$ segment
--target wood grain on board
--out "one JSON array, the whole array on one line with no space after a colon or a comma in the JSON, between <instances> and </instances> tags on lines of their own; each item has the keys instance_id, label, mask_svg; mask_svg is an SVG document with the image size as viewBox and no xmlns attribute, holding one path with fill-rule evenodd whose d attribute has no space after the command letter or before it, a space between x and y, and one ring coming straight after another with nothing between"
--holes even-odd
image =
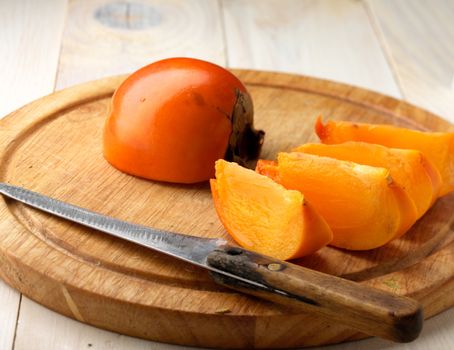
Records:
<instances>
[{"instance_id":1,"label":"wood grain on board","mask_svg":"<svg viewBox=\"0 0 454 350\"><path fill-rule=\"evenodd\" d=\"M27 298L23 298L21 305L21 321L15 341L15 350L47 350L52 349L89 350L93 349L100 350L106 350L115 349L124 350L128 349L143 350L182 350L180 347L155 343L136 338L126 336L118 333L114 333L90 326L63 316L52 311Z\"/></svg>"},{"instance_id":2,"label":"wood grain on board","mask_svg":"<svg viewBox=\"0 0 454 350\"><path fill-rule=\"evenodd\" d=\"M163 38L151 47L148 40L133 40L144 37L145 25L156 22L155 11L143 11L140 17L136 15L138 7L126 9L124 5L106 6L118 1L86 1L72 0L66 23L65 41L62 60L67 62L60 66L59 88L103 76L131 71L142 65L161 57L175 55L194 55L194 50L198 50L198 57L233 66L304 73L330 79L337 79L397 96L399 92L377 42L382 39L379 30L372 34L370 28L377 26L373 16L367 21L367 13L361 10L362 1L337 1L341 6L332 12L332 3L322 2L314 6L312 1L257 1L252 5L236 6L237 1L222 1L224 16L218 21L210 5L200 9L199 2L187 1L183 15L178 1L170 1L166 18L183 24L177 27L183 32L188 27L201 26L207 34L186 35L175 32L170 37L164 30L152 29ZM46 90L26 97L28 92L47 83L48 79L54 79L55 71L44 69L52 60L56 42L46 34L39 37L38 32L55 30L54 23L63 20L64 14L60 7L66 2L43 1L21 0L0 3L6 7L0 14L5 17L0 35L6 34L0 49L3 64L1 68L5 83L0 108L5 113L38 96L51 92ZM92 328L42 308L25 298L22 302L14 349L49 349L93 347L104 349L120 348L174 349L171 345L151 343ZM424 1L399 2L395 9L393 2L375 1L383 9L379 15L383 20L393 19L387 23L390 32L401 30L410 34L413 26L417 26L418 37L404 34L407 46L416 45L423 48L416 53L420 62L418 74L431 78L434 54L438 57L449 50L448 39L441 42L436 38L449 38L450 27L442 20L443 33L432 31L436 21L426 20L418 21L394 20L393 11L415 14L414 5L420 8ZM400 346L388 344L379 339L339 346L334 349L382 349L387 346L396 349L419 349L432 348L449 349L451 343L449 325L453 325L451 312L446 312L427 323L423 337L416 343ZM4 298L0 287L2 318L5 322L0 329L0 348L9 349L8 344L12 344L17 307ZM413 95L412 101L449 117L449 106L438 98L447 94L430 93L440 91L439 82L434 81L430 91ZM311 5L313 10L301 15L303 21L307 17L304 33L300 28L299 20L286 24L285 19L294 17L297 2ZM419 11L418 16L431 17L433 13L449 13L450 0L438 1L427 10ZM106 35L94 35L107 32L98 28L93 19L98 8L105 8L98 12L98 18L106 17L104 22L118 26ZM130 3L160 8L163 1L139 0ZM413 83L401 86L406 96L406 89L418 89L426 83L416 78ZM212 19L229 34L226 42L220 39L218 26ZM415 58L410 54L402 57L402 64ZM218 54L228 51L229 61ZM19 295L8 288L6 296ZM396 281L391 279L388 284L397 289ZM133 34L124 29L125 23L131 27ZM439 44L434 52L425 48ZM323 26L318 26L314 18L321 19ZM388 45L387 58L394 52ZM4 315L14 315L14 320L5 319ZM128 19L127 12L135 18L132 22ZM12 41L10 27L16 33ZM46 26L39 25L39 21L46 21ZM241 36L241 29L249 34ZM174 45L163 45L170 40ZM52 5L52 14L46 14ZM58 27L53 34L60 35ZM19 48L20 54L12 54ZM211 23L209 28L203 23ZM337 52L332 51L333 44Z\"/></svg>"},{"instance_id":3,"label":"wood grain on board","mask_svg":"<svg viewBox=\"0 0 454 350\"><path fill-rule=\"evenodd\" d=\"M27 103L37 98L51 93L54 87L62 32L66 6L66 1L40 1L38 7L38 2L23 0L16 1L0 1L0 22L2 26L0 33L0 75L2 79L0 86L0 118ZM0 281L0 349L11 349L13 346L19 309L20 297L19 293Z\"/></svg>"},{"instance_id":4,"label":"wood grain on board","mask_svg":"<svg viewBox=\"0 0 454 350\"><path fill-rule=\"evenodd\" d=\"M105 1L88 1L70 0L66 16L65 29L62 40L59 66L56 87L58 89L108 75L130 72L146 64L165 57L178 56L193 56L225 65L225 46L222 34L222 21L220 17L220 7L218 1L160 1L137 1L131 2ZM85 325L44 309L34 307L32 302L23 302L21 308L21 321L18 326L16 340L17 347L26 349L31 346L46 349L56 349L73 344L77 344L90 335L93 345L109 349L118 342L118 335L110 332L95 330ZM51 334L50 339L42 339L43 332L35 331L36 319L46 330L46 334ZM143 344L139 339L125 341L125 348L136 348L137 344ZM163 346L146 342L145 348Z\"/></svg>"},{"instance_id":5,"label":"wood grain on board","mask_svg":"<svg viewBox=\"0 0 454 350\"><path fill-rule=\"evenodd\" d=\"M49 216L8 200L2 207L2 224L1 255L3 262L2 277L25 294L54 310L78 320L122 333L166 342L198 346L234 348L308 346L342 341L362 336L339 325L329 324L314 316L303 314L223 289L212 282L206 272L162 255ZM126 220L154 227L200 236L229 238L218 219L212 205L209 188L205 183L187 186L147 181L123 174L110 166L102 157L101 134L111 95L123 76L91 83L64 91L25 107L2 122L3 130L16 126L14 134L2 132L0 140L5 148L2 157L1 180L29 188L78 205ZM277 151L314 139L312 127L315 117L328 111L336 118L372 122L380 122L445 130L451 126L435 116L399 101L359 89L304 77L239 70L238 75L245 82L257 104L256 113L256 126L268 131L263 153L265 157L273 157ZM447 215L453 205L453 196L446 196L425 216L424 231L431 231L437 242L426 240L411 232L391 245L388 251L372 252L359 258L347 252L328 248L321 250L323 264L315 264L314 268L336 274L349 274L351 270L361 271L363 283L400 294L414 296L424 303L427 318L452 304L453 245L450 225L454 219ZM415 259L402 267L401 258L415 254ZM279 102L282 113L277 115L268 107ZM432 254L425 260L428 251L420 252L429 243ZM412 112L412 119L406 118L408 110ZM187 215L187 207L191 207L191 215Z\"/></svg>"}]
</instances>

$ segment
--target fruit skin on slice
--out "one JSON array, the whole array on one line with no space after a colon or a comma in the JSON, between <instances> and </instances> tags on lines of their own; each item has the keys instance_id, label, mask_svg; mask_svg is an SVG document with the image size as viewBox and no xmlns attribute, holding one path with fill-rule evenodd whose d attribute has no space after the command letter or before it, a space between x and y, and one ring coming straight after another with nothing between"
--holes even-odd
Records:
<instances>
[{"instance_id":1,"label":"fruit skin on slice","mask_svg":"<svg viewBox=\"0 0 454 350\"><path fill-rule=\"evenodd\" d=\"M315 123L315 130L322 143L329 144L333 144L342 143L348 141L361 141L371 143L380 144L388 147L408 149L415 149L421 151L440 173L442 181L439 196L442 196L454 190L454 132L426 132L420 131L388 125L378 125L362 123L356 123L345 121L336 121L330 120L323 124L320 116Z\"/></svg>"},{"instance_id":2,"label":"fruit skin on slice","mask_svg":"<svg viewBox=\"0 0 454 350\"><path fill-rule=\"evenodd\" d=\"M324 218L333 231L333 239L330 244L337 247L353 250L367 250L379 247L400 236L410 228L416 220L417 215L416 208L406 193L394 183L387 169L379 167L374 167L336 159L309 154L292 152L294 153L279 153L277 164L259 162L256 170L267 169L264 173L279 174L273 178L288 189L293 189L304 193L305 197ZM271 170L272 166L277 169Z\"/></svg>"},{"instance_id":3,"label":"fruit skin on slice","mask_svg":"<svg viewBox=\"0 0 454 350\"><path fill-rule=\"evenodd\" d=\"M226 230L241 247L283 260L296 258L311 254L328 244L332 238L332 232L325 221L305 199L300 192L286 189L267 177L233 163L218 159L215 166L216 170L216 179L210 179L212 195L217 213Z\"/></svg>"},{"instance_id":4,"label":"fruit skin on slice","mask_svg":"<svg viewBox=\"0 0 454 350\"><path fill-rule=\"evenodd\" d=\"M359 164L381 167L388 169L392 178L408 195L412 200L417 210L419 218L428 210L438 197L441 184L441 178L438 171L426 158L421 152L417 150L390 148L381 145L362 142L349 141L341 144L316 144L312 143L304 144L294 149L295 152L301 152L355 162Z\"/></svg>"}]
</instances>

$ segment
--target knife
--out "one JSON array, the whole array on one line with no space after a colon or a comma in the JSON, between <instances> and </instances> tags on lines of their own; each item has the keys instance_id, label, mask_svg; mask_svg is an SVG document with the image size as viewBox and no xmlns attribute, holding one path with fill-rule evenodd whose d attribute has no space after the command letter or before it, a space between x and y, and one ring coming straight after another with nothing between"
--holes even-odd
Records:
<instances>
[{"instance_id":1,"label":"knife","mask_svg":"<svg viewBox=\"0 0 454 350\"><path fill-rule=\"evenodd\" d=\"M0 182L0 193L8 197L43 211L171 256L209 270L214 281L226 287L318 316L329 322L339 324L367 334L399 342L408 342L417 338L422 328L423 320L422 308L417 301L407 297L399 296L341 278L322 273L228 244L225 240L202 238L151 228L126 222L110 217L67 203L46 196L23 188Z\"/></svg>"}]
</instances>

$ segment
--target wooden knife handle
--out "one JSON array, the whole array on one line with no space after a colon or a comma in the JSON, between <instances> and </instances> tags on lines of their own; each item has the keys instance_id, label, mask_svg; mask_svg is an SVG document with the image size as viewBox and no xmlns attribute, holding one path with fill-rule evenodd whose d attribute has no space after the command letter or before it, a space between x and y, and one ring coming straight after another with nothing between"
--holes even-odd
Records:
<instances>
[{"instance_id":1,"label":"wooden knife handle","mask_svg":"<svg viewBox=\"0 0 454 350\"><path fill-rule=\"evenodd\" d=\"M344 325L370 335L377 336L398 342L409 342L417 338L422 328L423 320L423 314L422 309L418 302L410 298L396 295L341 278L329 275L252 252L241 248L225 246L216 250L209 255L207 261L210 266L236 276L242 279L230 277L220 273L211 272L212 276L216 282L233 289L281 304L316 314L332 322Z\"/></svg>"}]
</instances>

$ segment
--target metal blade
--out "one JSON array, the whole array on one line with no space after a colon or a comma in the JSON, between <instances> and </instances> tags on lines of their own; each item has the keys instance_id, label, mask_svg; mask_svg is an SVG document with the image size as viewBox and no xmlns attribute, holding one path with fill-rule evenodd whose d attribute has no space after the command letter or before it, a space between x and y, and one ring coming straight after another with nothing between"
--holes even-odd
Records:
<instances>
[{"instance_id":1,"label":"metal blade","mask_svg":"<svg viewBox=\"0 0 454 350\"><path fill-rule=\"evenodd\" d=\"M206 260L207 255L218 247L227 245L227 242L221 239L216 239L202 238L155 229L130 223L107 216L70 204L43 195L23 188L3 183L0 183L0 193L33 207L60 217L103 232L119 238L127 240L199 266L218 272L220 271L207 265Z\"/></svg>"},{"instance_id":2,"label":"metal blade","mask_svg":"<svg viewBox=\"0 0 454 350\"><path fill-rule=\"evenodd\" d=\"M291 298L287 292L257 281L213 267L207 261L207 256L218 248L225 251L236 250L222 239L203 238L150 228L145 226L130 223L88 210L20 187L0 182L0 193L6 196L43 211L68 220L100 231L115 237L129 241L201 267L218 274L223 275L242 282L244 286L257 290L264 290Z\"/></svg>"}]
</instances>

